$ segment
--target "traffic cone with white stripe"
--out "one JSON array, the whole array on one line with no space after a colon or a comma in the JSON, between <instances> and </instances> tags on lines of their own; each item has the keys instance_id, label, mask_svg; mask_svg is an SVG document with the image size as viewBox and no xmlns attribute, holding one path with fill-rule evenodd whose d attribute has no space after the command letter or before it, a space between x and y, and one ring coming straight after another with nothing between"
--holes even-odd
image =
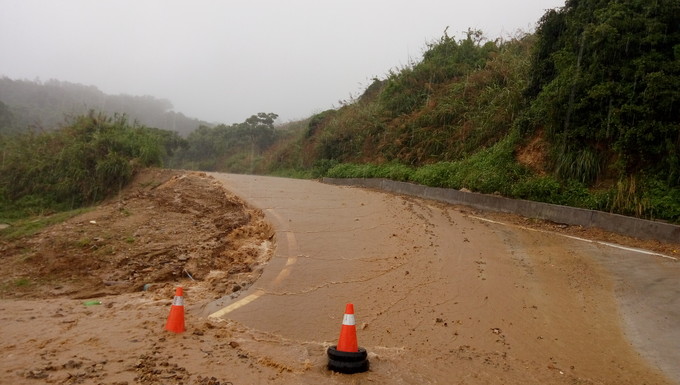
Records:
<instances>
[{"instance_id":1,"label":"traffic cone with white stripe","mask_svg":"<svg viewBox=\"0 0 680 385\"><path fill-rule=\"evenodd\" d=\"M349 374L364 372L368 370L369 366L366 349L358 347L356 332L356 326L353 303L347 303L339 339L338 345L329 347L327 352L329 359L328 368L334 371Z\"/></svg>"},{"instance_id":2,"label":"traffic cone with white stripe","mask_svg":"<svg viewBox=\"0 0 680 385\"><path fill-rule=\"evenodd\" d=\"M183 290L182 287L177 287L173 301L168 319L166 325L164 329L175 333L181 333L185 331L184 310Z\"/></svg>"}]
</instances>

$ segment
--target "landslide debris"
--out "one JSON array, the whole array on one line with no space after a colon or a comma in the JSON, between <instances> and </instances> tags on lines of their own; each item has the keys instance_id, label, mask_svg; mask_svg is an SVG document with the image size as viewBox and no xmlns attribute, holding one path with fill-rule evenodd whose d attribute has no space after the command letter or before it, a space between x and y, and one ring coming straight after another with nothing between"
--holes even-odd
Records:
<instances>
[{"instance_id":1,"label":"landslide debris","mask_svg":"<svg viewBox=\"0 0 680 385\"><path fill-rule=\"evenodd\" d=\"M262 266L271 256L274 231L264 219L263 213L246 205L242 200L227 191L216 181L205 173L155 169L148 169L139 174L132 183L115 198L64 222L47 228L37 234L9 241L0 239L0 259L5 267L0 273L0 298L48 298L52 297L91 298L143 290L152 290L165 284L188 280L205 281L205 296L216 297L245 289L260 275Z\"/></svg>"}]
</instances>

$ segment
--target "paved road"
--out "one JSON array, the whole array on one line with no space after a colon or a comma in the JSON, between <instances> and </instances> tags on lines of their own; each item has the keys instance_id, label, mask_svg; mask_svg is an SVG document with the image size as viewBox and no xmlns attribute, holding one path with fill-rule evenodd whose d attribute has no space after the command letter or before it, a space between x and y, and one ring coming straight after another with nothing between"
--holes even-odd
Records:
<instances>
[{"instance_id":1,"label":"paved road","mask_svg":"<svg viewBox=\"0 0 680 385\"><path fill-rule=\"evenodd\" d=\"M455 375L460 383L613 383L669 383L654 369L658 367L680 384L680 264L675 261L562 237L558 234L538 232L486 221L463 209L420 200L354 188L325 185L317 182L266 177L213 174L225 187L264 211L276 229L277 249L258 282L234 301L226 297L207 306L205 314L235 320L253 329L269 332L290 340L327 345L336 343L345 302L354 302L359 333L359 344L374 352L370 381L401 383L444 383ZM639 350L648 360L640 359Z\"/></svg>"}]
</instances>

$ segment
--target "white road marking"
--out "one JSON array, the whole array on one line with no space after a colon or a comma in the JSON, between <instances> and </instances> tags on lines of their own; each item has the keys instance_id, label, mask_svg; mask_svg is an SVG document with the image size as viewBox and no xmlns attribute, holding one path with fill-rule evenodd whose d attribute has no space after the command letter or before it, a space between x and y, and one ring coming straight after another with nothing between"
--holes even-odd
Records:
<instances>
[{"instance_id":1,"label":"white road marking","mask_svg":"<svg viewBox=\"0 0 680 385\"><path fill-rule=\"evenodd\" d=\"M678 258L670 256L647 250L628 247L612 243L592 240L550 231L542 230L523 226L510 224L492 220L485 218L469 215L468 217L487 222L512 227L544 233L549 233L568 238L589 243L599 244L610 247L642 254L660 257L677 261Z\"/></svg>"},{"instance_id":2,"label":"white road marking","mask_svg":"<svg viewBox=\"0 0 680 385\"><path fill-rule=\"evenodd\" d=\"M210 318L217 318L222 317L229 313L242 307L256 300L266 293L263 289L258 289L253 293L207 316ZM274 286L279 284L290 275L293 265L297 262L298 258L297 256L289 256L284 267L272 282ZM298 245L295 235L290 231L286 231L286 237L288 245L287 251L290 255L292 250L293 251L297 252ZM272 209L267 209L267 211L275 217L280 223L284 223L283 219Z\"/></svg>"},{"instance_id":3,"label":"white road marking","mask_svg":"<svg viewBox=\"0 0 680 385\"><path fill-rule=\"evenodd\" d=\"M251 294L236 302L232 303L232 304L221 309L209 315L208 318L219 318L254 301L258 298L265 294L264 290L258 289L255 293Z\"/></svg>"}]
</instances>

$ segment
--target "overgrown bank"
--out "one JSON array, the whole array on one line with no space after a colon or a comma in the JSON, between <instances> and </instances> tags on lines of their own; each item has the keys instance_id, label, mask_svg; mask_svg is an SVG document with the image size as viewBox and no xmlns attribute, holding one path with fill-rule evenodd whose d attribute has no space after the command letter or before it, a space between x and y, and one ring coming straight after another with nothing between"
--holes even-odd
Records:
<instances>
[{"instance_id":1,"label":"overgrown bank","mask_svg":"<svg viewBox=\"0 0 680 385\"><path fill-rule=\"evenodd\" d=\"M666 0L651 2L629 0L621 2L593 1L567 1L563 8L546 12L535 34L488 42L480 31L470 31L459 41L446 35L429 45L420 62L389 73L385 79L377 79L352 103L315 115L296 137L264 154L267 161L260 171L294 175L346 177L384 177L434 186L456 188L600 210L680 223L680 36L680 2Z\"/></svg>"},{"instance_id":2,"label":"overgrown bank","mask_svg":"<svg viewBox=\"0 0 680 385\"><path fill-rule=\"evenodd\" d=\"M644 1L568 0L563 8L546 11L535 33L490 41L480 31L470 30L459 40L446 34L428 45L421 60L374 79L360 97L306 119L277 127L274 113L259 113L238 124L199 127L184 140L171 133L108 118L80 117L69 127L55 132L2 137L2 174L0 178L0 217L75 207L97 201L120 188L138 166L163 164L175 168L306 177L383 177L438 187L447 187L599 210L680 223L680 3L674 0Z\"/></svg>"},{"instance_id":3,"label":"overgrown bank","mask_svg":"<svg viewBox=\"0 0 680 385\"><path fill-rule=\"evenodd\" d=\"M123 115L111 117L91 112L87 115L77 117L71 122L58 130L1 135L0 144L0 219L10 220L28 216L78 208L95 203L119 191L141 167L161 166L166 158L182 143L176 133L130 123Z\"/></svg>"}]
</instances>

